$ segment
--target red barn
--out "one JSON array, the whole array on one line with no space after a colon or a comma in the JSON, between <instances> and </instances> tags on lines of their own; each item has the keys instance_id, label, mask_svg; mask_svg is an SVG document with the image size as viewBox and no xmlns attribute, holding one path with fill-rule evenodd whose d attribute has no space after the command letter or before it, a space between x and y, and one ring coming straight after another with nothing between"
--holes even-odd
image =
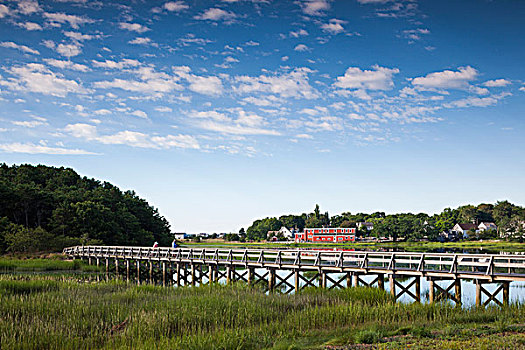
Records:
<instances>
[{"instance_id":1,"label":"red barn","mask_svg":"<svg viewBox=\"0 0 525 350\"><path fill-rule=\"evenodd\" d=\"M354 228L305 228L303 232L297 233L295 235L295 242L342 242L355 241L355 237L356 229Z\"/></svg>"}]
</instances>

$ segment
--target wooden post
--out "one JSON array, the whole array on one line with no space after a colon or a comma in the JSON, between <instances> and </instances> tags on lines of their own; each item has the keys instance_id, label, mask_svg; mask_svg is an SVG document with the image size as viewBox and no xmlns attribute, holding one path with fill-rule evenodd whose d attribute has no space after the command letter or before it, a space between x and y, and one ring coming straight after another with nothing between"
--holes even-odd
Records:
<instances>
[{"instance_id":1,"label":"wooden post","mask_svg":"<svg viewBox=\"0 0 525 350\"><path fill-rule=\"evenodd\" d=\"M294 272L294 289L295 293L298 293L300 289L300 273L298 269L297 268Z\"/></svg>"},{"instance_id":2,"label":"wooden post","mask_svg":"<svg viewBox=\"0 0 525 350\"><path fill-rule=\"evenodd\" d=\"M118 258L115 258L115 268L117 280L119 277L119 263Z\"/></svg>"},{"instance_id":3,"label":"wooden post","mask_svg":"<svg viewBox=\"0 0 525 350\"><path fill-rule=\"evenodd\" d=\"M417 276L415 278L415 293L414 293L416 297L416 301L419 302L421 301L421 294L420 296L421 290L421 283L420 278L421 277Z\"/></svg>"},{"instance_id":4,"label":"wooden post","mask_svg":"<svg viewBox=\"0 0 525 350\"><path fill-rule=\"evenodd\" d=\"M268 288L270 292L272 292L274 291L275 283L275 269L271 268L269 270L268 284Z\"/></svg>"},{"instance_id":5,"label":"wooden post","mask_svg":"<svg viewBox=\"0 0 525 350\"><path fill-rule=\"evenodd\" d=\"M108 281L109 277L109 260L107 257L105 262L106 268L106 278Z\"/></svg>"},{"instance_id":6,"label":"wooden post","mask_svg":"<svg viewBox=\"0 0 525 350\"><path fill-rule=\"evenodd\" d=\"M249 286L253 286L254 282L254 269L253 267L249 267L248 270L248 284Z\"/></svg>"},{"instance_id":7,"label":"wooden post","mask_svg":"<svg viewBox=\"0 0 525 350\"><path fill-rule=\"evenodd\" d=\"M140 260L138 260L136 261L137 275L137 285L140 285L141 284L140 277Z\"/></svg>"},{"instance_id":8,"label":"wooden post","mask_svg":"<svg viewBox=\"0 0 525 350\"><path fill-rule=\"evenodd\" d=\"M378 274L378 280L377 278L378 287L379 289L384 290L384 275L382 274Z\"/></svg>"},{"instance_id":9,"label":"wooden post","mask_svg":"<svg viewBox=\"0 0 525 350\"><path fill-rule=\"evenodd\" d=\"M175 266L175 282L178 288L179 287L181 286L181 278L180 274L181 270L180 268L180 264L178 261Z\"/></svg>"},{"instance_id":10,"label":"wooden post","mask_svg":"<svg viewBox=\"0 0 525 350\"><path fill-rule=\"evenodd\" d=\"M393 297L397 300L395 289L395 276L394 274L390 274L389 278L390 286L390 292Z\"/></svg>"},{"instance_id":11,"label":"wooden post","mask_svg":"<svg viewBox=\"0 0 525 350\"><path fill-rule=\"evenodd\" d=\"M213 265L208 265L208 284L211 284L213 281Z\"/></svg>"},{"instance_id":12,"label":"wooden post","mask_svg":"<svg viewBox=\"0 0 525 350\"><path fill-rule=\"evenodd\" d=\"M510 294L509 292L510 282L502 282L503 284L503 298L502 302L504 306L508 306L509 304Z\"/></svg>"},{"instance_id":13,"label":"wooden post","mask_svg":"<svg viewBox=\"0 0 525 350\"><path fill-rule=\"evenodd\" d=\"M130 276L130 263L129 259L126 259L126 281L129 282Z\"/></svg>"},{"instance_id":14,"label":"wooden post","mask_svg":"<svg viewBox=\"0 0 525 350\"><path fill-rule=\"evenodd\" d=\"M96 261L96 263L97 269L100 265L100 260L97 256Z\"/></svg>"},{"instance_id":15,"label":"wooden post","mask_svg":"<svg viewBox=\"0 0 525 350\"><path fill-rule=\"evenodd\" d=\"M92 260L90 255L88 258L88 264L91 265L92 264Z\"/></svg>"},{"instance_id":16,"label":"wooden post","mask_svg":"<svg viewBox=\"0 0 525 350\"><path fill-rule=\"evenodd\" d=\"M434 287L435 282L431 277L429 280L429 303L434 303L435 301L435 285Z\"/></svg>"},{"instance_id":17,"label":"wooden post","mask_svg":"<svg viewBox=\"0 0 525 350\"><path fill-rule=\"evenodd\" d=\"M346 284L347 288L353 287L352 286L352 274L349 272L347 272L346 277Z\"/></svg>"},{"instance_id":18,"label":"wooden post","mask_svg":"<svg viewBox=\"0 0 525 350\"><path fill-rule=\"evenodd\" d=\"M457 278L454 280L455 288L456 306L461 306L462 304L462 300L461 283L461 279Z\"/></svg>"},{"instance_id":19,"label":"wooden post","mask_svg":"<svg viewBox=\"0 0 525 350\"><path fill-rule=\"evenodd\" d=\"M321 286L319 287L323 288L327 288L327 279L326 272L322 272L321 270L321 277L320 275L321 279Z\"/></svg>"},{"instance_id":20,"label":"wooden post","mask_svg":"<svg viewBox=\"0 0 525 350\"><path fill-rule=\"evenodd\" d=\"M481 291L481 281L477 280L476 279L475 285L476 283L476 306L480 307L482 304L481 296L482 298Z\"/></svg>"},{"instance_id":21,"label":"wooden post","mask_svg":"<svg viewBox=\"0 0 525 350\"><path fill-rule=\"evenodd\" d=\"M226 284L229 285L231 284L231 265L227 265L229 266L226 266Z\"/></svg>"},{"instance_id":22,"label":"wooden post","mask_svg":"<svg viewBox=\"0 0 525 350\"><path fill-rule=\"evenodd\" d=\"M152 284L153 284L153 263L150 259L149 261L149 283Z\"/></svg>"},{"instance_id":23,"label":"wooden post","mask_svg":"<svg viewBox=\"0 0 525 350\"><path fill-rule=\"evenodd\" d=\"M191 263L191 285L194 286L195 286L195 282L196 276L195 278L196 274L195 265L194 263Z\"/></svg>"},{"instance_id":24,"label":"wooden post","mask_svg":"<svg viewBox=\"0 0 525 350\"><path fill-rule=\"evenodd\" d=\"M166 284L166 264L163 260L162 265L162 284L165 288Z\"/></svg>"},{"instance_id":25,"label":"wooden post","mask_svg":"<svg viewBox=\"0 0 525 350\"><path fill-rule=\"evenodd\" d=\"M359 285L359 275L357 273L353 273L352 277L353 281L353 285L354 287L358 287Z\"/></svg>"}]
</instances>

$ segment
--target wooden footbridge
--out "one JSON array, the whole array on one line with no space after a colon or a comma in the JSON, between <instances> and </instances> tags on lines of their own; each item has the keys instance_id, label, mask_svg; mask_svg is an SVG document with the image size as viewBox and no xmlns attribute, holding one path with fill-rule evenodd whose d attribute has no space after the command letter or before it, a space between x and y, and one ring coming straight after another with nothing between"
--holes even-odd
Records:
<instances>
[{"instance_id":1,"label":"wooden footbridge","mask_svg":"<svg viewBox=\"0 0 525 350\"><path fill-rule=\"evenodd\" d=\"M462 299L461 280L472 280L476 286L476 305L483 306L493 302L501 306L509 304L509 284L515 281L525 281L525 255L502 255L392 252L254 249L196 248L164 248L97 246L78 246L64 249L64 254L74 258L86 259L91 264L105 264L107 278L113 272L120 278L141 283L152 283L179 286L218 282L227 283L242 281L251 285L261 285L266 291L289 293L311 286L326 288L344 288L361 285L385 289L385 279L389 284L390 293L397 299L404 295L421 302L421 278L429 280L429 303L446 298L460 305ZM498 285L492 292L484 287L489 283Z\"/></svg>"}]
</instances>

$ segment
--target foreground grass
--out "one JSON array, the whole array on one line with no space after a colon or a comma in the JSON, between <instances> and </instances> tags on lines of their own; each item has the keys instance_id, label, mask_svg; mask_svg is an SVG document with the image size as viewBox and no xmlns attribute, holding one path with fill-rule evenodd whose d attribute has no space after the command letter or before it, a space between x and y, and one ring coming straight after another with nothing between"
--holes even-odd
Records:
<instances>
[{"instance_id":1,"label":"foreground grass","mask_svg":"<svg viewBox=\"0 0 525 350\"><path fill-rule=\"evenodd\" d=\"M129 285L122 282L82 283L61 280L52 276L34 276L30 279L19 276L0 275L0 349L265 349L278 349L325 348L352 349L367 346L396 349L413 348L458 348L516 348L525 347L522 324L525 319L525 309L517 304L504 309L460 309L444 304L402 304L393 302L390 295L381 290L360 287L341 290L308 289L297 295L266 294L241 284L231 286L217 285L194 287L169 288Z\"/></svg>"}]
</instances>

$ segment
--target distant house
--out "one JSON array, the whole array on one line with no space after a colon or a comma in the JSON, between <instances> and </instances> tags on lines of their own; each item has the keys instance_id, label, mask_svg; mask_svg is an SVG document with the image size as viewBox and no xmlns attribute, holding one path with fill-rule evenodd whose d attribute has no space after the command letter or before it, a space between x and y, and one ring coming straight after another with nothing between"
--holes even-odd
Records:
<instances>
[{"instance_id":1,"label":"distant house","mask_svg":"<svg viewBox=\"0 0 525 350\"><path fill-rule=\"evenodd\" d=\"M290 240L294 238L295 234L295 230L293 229L291 230L284 226L282 226L280 230L276 231L268 231L267 236L267 238L275 237L280 235L282 234L285 238Z\"/></svg>"},{"instance_id":2,"label":"distant house","mask_svg":"<svg viewBox=\"0 0 525 350\"><path fill-rule=\"evenodd\" d=\"M357 228L359 228L359 230L362 226L366 227L367 231L372 231L373 229L373 223L369 222L360 222L356 223Z\"/></svg>"},{"instance_id":3,"label":"distant house","mask_svg":"<svg viewBox=\"0 0 525 350\"><path fill-rule=\"evenodd\" d=\"M478 228L478 225L471 223L458 223L453 227L451 231L458 235L459 237L468 238L469 236L468 232L472 230L478 233L480 232Z\"/></svg>"},{"instance_id":4,"label":"distant house","mask_svg":"<svg viewBox=\"0 0 525 350\"><path fill-rule=\"evenodd\" d=\"M188 237L187 233L174 233L174 238L177 240L183 240L188 238Z\"/></svg>"},{"instance_id":5,"label":"distant house","mask_svg":"<svg viewBox=\"0 0 525 350\"><path fill-rule=\"evenodd\" d=\"M492 222L481 222L478 226L478 230L480 231L493 230L497 230L497 226Z\"/></svg>"}]
</instances>

